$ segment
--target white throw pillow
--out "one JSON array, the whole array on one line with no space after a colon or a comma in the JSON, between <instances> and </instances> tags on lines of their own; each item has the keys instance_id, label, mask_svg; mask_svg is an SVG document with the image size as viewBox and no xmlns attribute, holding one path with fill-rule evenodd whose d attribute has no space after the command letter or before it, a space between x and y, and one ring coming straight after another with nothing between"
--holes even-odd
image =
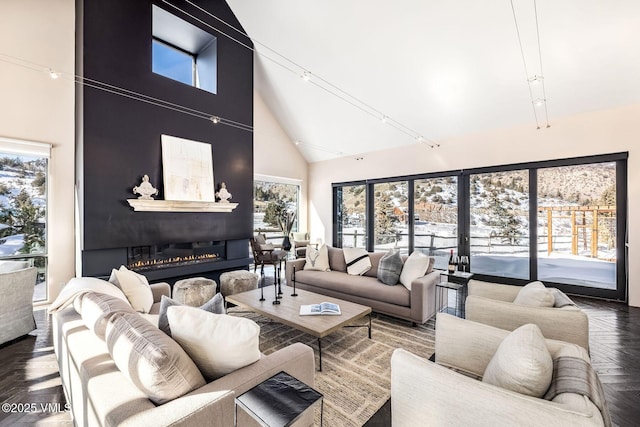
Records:
<instances>
[{"instance_id":1,"label":"white throw pillow","mask_svg":"<svg viewBox=\"0 0 640 427\"><path fill-rule=\"evenodd\" d=\"M358 248L344 247L343 252L347 269L347 273L351 275L362 275L371 269L372 265L367 251L363 249Z\"/></svg>"},{"instance_id":2,"label":"white throw pillow","mask_svg":"<svg viewBox=\"0 0 640 427\"><path fill-rule=\"evenodd\" d=\"M182 348L173 340L138 314L121 312L112 316L107 323L106 336L106 342L110 355L118 368L135 386L146 394L150 400L156 404L161 405L204 385L205 381L197 367ZM105 363L105 370L110 364Z\"/></svg>"},{"instance_id":3,"label":"white throw pillow","mask_svg":"<svg viewBox=\"0 0 640 427\"><path fill-rule=\"evenodd\" d=\"M318 248L308 244L306 251L304 270L330 271L329 257L327 248L324 244Z\"/></svg>"},{"instance_id":4,"label":"white throw pillow","mask_svg":"<svg viewBox=\"0 0 640 427\"><path fill-rule=\"evenodd\" d=\"M128 302L116 297L101 293L89 292L77 298L81 298L81 316L86 326L93 331L95 335L104 340L108 321L115 313L124 312L136 313Z\"/></svg>"},{"instance_id":5,"label":"white throw pillow","mask_svg":"<svg viewBox=\"0 0 640 427\"><path fill-rule=\"evenodd\" d=\"M542 334L538 326L534 324L526 324L513 331L502 342L486 368L483 378L484 382L519 393L540 398L544 396L551 383L553 370L553 361Z\"/></svg>"},{"instance_id":6,"label":"white throw pillow","mask_svg":"<svg viewBox=\"0 0 640 427\"><path fill-rule=\"evenodd\" d=\"M260 327L250 319L207 312L195 307L185 306L171 306L166 310L173 339L179 343L195 363L208 381L212 381L238 369L260 360L259 339Z\"/></svg>"},{"instance_id":7,"label":"white throw pillow","mask_svg":"<svg viewBox=\"0 0 640 427\"><path fill-rule=\"evenodd\" d=\"M521 289L513 302L516 304L541 307L553 307L555 302L555 294L553 290L545 287L543 283L539 281L535 281L528 284Z\"/></svg>"},{"instance_id":8,"label":"white throw pillow","mask_svg":"<svg viewBox=\"0 0 640 427\"><path fill-rule=\"evenodd\" d=\"M129 270L123 265L114 273L122 290L126 296L134 310L143 313L148 313L154 302L153 294L146 277L142 275Z\"/></svg>"},{"instance_id":9,"label":"white throw pillow","mask_svg":"<svg viewBox=\"0 0 640 427\"><path fill-rule=\"evenodd\" d=\"M425 275L429 267L431 261L430 257L418 251L414 251L407 259L404 264L400 276L400 283L404 285L407 289L411 290L411 285L412 281Z\"/></svg>"}]
</instances>

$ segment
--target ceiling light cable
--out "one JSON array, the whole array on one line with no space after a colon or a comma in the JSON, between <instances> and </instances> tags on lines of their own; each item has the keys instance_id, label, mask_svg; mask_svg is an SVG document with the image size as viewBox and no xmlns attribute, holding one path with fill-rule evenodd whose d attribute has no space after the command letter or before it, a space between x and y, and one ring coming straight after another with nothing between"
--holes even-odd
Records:
<instances>
[{"instance_id":1,"label":"ceiling light cable","mask_svg":"<svg viewBox=\"0 0 640 427\"><path fill-rule=\"evenodd\" d=\"M215 115L204 112L147 95L89 78L69 73L54 71L58 78L74 82L74 83L128 98L199 118L209 120ZM0 61L32 70L38 72L45 72L50 75L53 70L51 68L20 58L2 53L0 53ZM249 125L221 117L215 116L219 118L219 123L235 128L246 131L253 132L253 127Z\"/></svg>"},{"instance_id":2,"label":"ceiling light cable","mask_svg":"<svg viewBox=\"0 0 640 427\"><path fill-rule=\"evenodd\" d=\"M541 75L544 76L543 65L541 50L540 35L538 18L537 5L537 0L534 0L534 8L536 28L537 42L540 71ZM545 100L544 107L545 111L546 123L546 128L550 127L549 121L548 112L546 101L547 98L546 93L545 83L543 78L541 78L542 91L543 97Z\"/></svg>"},{"instance_id":3,"label":"ceiling light cable","mask_svg":"<svg viewBox=\"0 0 640 427\"><path fill-rule=\"evenodd\" d=\"M517 36L519 46L525 73L527 80L528 89L532 105L536 126L537 129L540 129L540 127L536 109L536 102L534 98L533 91L531 85L531 81L529 77L530 76L526 62L520 31L513 2L513 0L510 0L511 7L515 25Z\"/></svg>"},{"instance_id":4,"label":"ceiling light cable","mask_svg":"<svg viewBox=\"0 0 640 427\"><path fill-rule=\"evenodd\" d=\"M206 26L216 31L255 53L263 57L297 75L302 77L305 82L309 82L329 93L379 120L381 116L387 118L386 123L413 138L416 138L422 134L409 127L389 117L376 108L358 98L318 75L311 72L300 64L294 61L273 49L258 40L251 37L244 31L239 29L189 0L185 0L185 2L217 21L225 25L250 40L255 44L259 45L286 61L296 68L294 69L261 52L232 36L204 21L190 13L172 4L167 0L163 0L164 3ZM432 148L441 146L429 139ZM320 82L329 87L323 87ZM330 88L340 93L337 93L329 89ZM395 125L391 124L392 121Z\"/></svg>"}]
</instances>

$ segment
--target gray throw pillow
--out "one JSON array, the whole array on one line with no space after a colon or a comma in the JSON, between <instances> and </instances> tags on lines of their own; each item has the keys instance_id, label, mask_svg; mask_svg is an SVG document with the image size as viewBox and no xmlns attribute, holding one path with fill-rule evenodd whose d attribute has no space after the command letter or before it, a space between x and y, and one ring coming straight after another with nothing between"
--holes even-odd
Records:
<instances>
[{"instance_id":1,"label":"gray throw pillow","mask_svg":"<svg viewBox=\"0 0 640 427\"><path fill-rule=\"evenodd\" d=\"M379 263L377 275L378 280L384 284L392 286L398 284L403 267L403 261L400 254L400 251L396 250L391 250L381 258Z\"/></svg>"},{"instance_id":2,"label":"gray throw pillow","mask_svg":"<svg viewBox=\"0 0 640 427\"><path fill-rule=\"evenodd\" d=\"M167 313L167 309L172 306L181 306L182 304L164 295L161 298L158 322L158 328L171 337L171 331ZM214 297L200 307L202 310L216 314L226 314L223 297L221 293L217 293Z\"/></svg>"}]
</instances>

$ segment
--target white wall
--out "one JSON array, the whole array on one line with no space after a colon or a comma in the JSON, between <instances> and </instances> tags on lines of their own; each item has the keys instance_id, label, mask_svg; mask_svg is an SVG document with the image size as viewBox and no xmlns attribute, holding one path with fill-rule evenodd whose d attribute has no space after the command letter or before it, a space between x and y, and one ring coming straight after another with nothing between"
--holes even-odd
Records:
<instances>
[{"instance_id":1,"label":"white wall","mask_svg":"<svg viewBox=\"0 0 640 427\"><path fill-rule=\"evenodd\" d=\"M332 229L332 204L331 183L338 182L471 168L629 151L628 198L629 265L629 305L640 306L640 262L633 262L640 252L640 195L640 104L611 110L593 112L552 120L552 128L537 130L532 124L511 128L474 134L442 141L440 148L432 149L420 144L414 144L399 148L367 153L364 160L358 161L351 157L309 164L309 212L312 237L320 237L331 243Z\"/></svg>"},{"instance_id":2,"label":"white wall","mask_svg":"<svg viewBox=\"0 0 640 427\"><path fill-rule=\"evenodd\" d=\"M308 210L307 206L308 192L308 166L306 161L297 149L295 145L276 120L258 92L254 92L254 174L264 177L270 177L277 179L302 180L301 187L299 229L303 231L308 230Z\"/></svg>"},{"instance_id":3,"label":"white wall","mask_svg":"<svg viewBox=\"0 0 640 427\"><path fill-rule=\"evenodd\" d=\"M52 144L50 168L48 224L49 298L53 299L58 293L61 285L74 276L74 81L61 78L53 81L46 72L32 63L73 74L74 68L75 24L75 5L73 0L1 0L0 8L0 136L11 138L43 142ZM31 62L29 64L10 58L6 55ZM14 61L37 69L14 65Z\"/></svg>"}]
</instances>

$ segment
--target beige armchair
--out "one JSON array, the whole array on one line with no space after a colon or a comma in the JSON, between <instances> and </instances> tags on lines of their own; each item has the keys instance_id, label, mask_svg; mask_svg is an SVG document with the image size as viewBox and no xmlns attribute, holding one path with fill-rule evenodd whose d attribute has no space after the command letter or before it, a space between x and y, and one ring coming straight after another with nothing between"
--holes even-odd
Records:
<instances>
[{"instance_id":1,"label":"beige armchair","mask_svg":"<svg viewBox=\"0 0 640 427\"><path fill-rule=\"evenodd\" d=\"M391 361L391 400L392 426L399 427L423 425L436 426L589 426L603 426L605 419L609 420L605 404L604 417L598 407L583 395L575 393L561 393L550 401L514 392L479 380L502 341L510 332L440 313L437 316L435 363L401 349L394 350ZM553 360L562 355L590 361L584 349L577 345L547 339L545 342Z\"/></svg>"},{"instance_id":2,"label":"beige armchair","mask_svg":"<svg viewBox=\"0 0 640 427\"><path fill-rule=\"evenodd\" d=\"M310 237L308 232L291 232L291 239L293 246L294 252L297 258L304 258L306 255L306 248L308 244L309 246L310 241Z\"/></svg>"},{"instance_id":3,"label":"beige armchair","mask_svg":"<svg viewBox=\"0 0 640 427\"><path fill-rule=\"evenodd\" d=\"M25 335L34 330L36 326L33 314L33 307L32 303L37 274L37 270L34 266L13 271L5 272L0 273L0 293L2 296L0 299L0 344L4 343Z\"/></svg>"},{"instance_id":4,"label":"beige armchair","mask_svg":"<svg viewBox=\"0 0 640 427\"><path fill-rule=\"evenodd\" d=\"M525 324L534 323L539 327L545 338L552 339L578 344L588 351L589 347L589 324L587 315L576 306L554 307L539 307L523 305L513 303L522 287L484 282L471 279L468 285L468 294L465 304L466 319L503 329L511 331Z\"/></svg>"}]
</instances>

